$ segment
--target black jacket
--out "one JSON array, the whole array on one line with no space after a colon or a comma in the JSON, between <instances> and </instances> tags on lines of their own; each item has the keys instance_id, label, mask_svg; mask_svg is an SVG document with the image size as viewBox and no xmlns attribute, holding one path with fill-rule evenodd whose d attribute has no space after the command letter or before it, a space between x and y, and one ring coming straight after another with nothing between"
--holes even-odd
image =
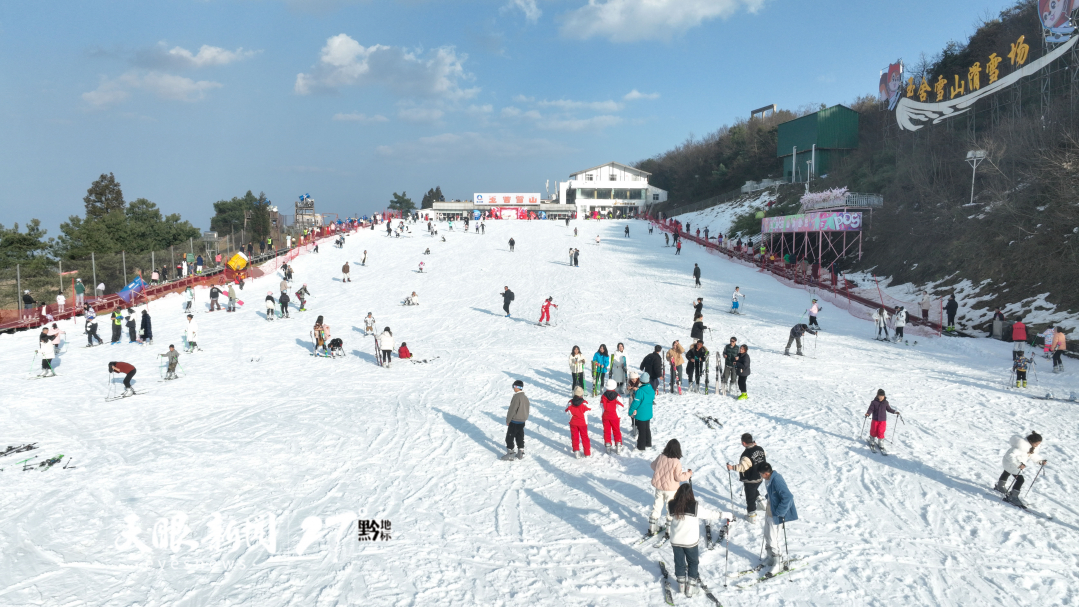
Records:
<instances>
[{"instance_id":1,"label":"black jacket","mask_svg":"<svg viewBox=\"0 0 1079 607\"><path fill-rule=\"evenodd\" d=\"M151 318L149 314L144 310L141 317L141 325L140 327L142 331L144 339L152 339L152 329Z\"/></svg>"},{"instance_id":2,"label":"black jacket","mask_svg":"<svg viewBox=\"0 0 1079 607\"><path fill-rule=\"evenodd\" d=\"M816 331L811 330L806 324L797 324L790 330L790 336L792 337L799 338L807 332L811 334L816 335Z\"/></svg>"},{"instance_id":3,"label":"black jacket","mask_svg":"<svg viewBox=\"0 0 1079 607\"><path fill-rule=\"evenodd\" d=\"M648 373L651 379L657 379L663 376L663 360L660 354L653 352L646 356L641 363L639 368L643 371Z\"/></svg>"},{"instance_id":4,"label":"black jacket","mask_svg":"<svg viewBox=\"0 0 1079 607\"><path fill-rule=\"evenodd\" d=\"M279 304L284 305L282 306L287 306L290 301L289 297L286 292L282 292L278 299Z\"/></svg>"},{"instance_id":5,"label":"black jacket","mask_svg":"<svg viewBox=\"0 0 1079 607\"><path fill-rule=\"evenodd\" d=\"M957 300L951 298L945 306L945 311L950 314L954 314L957 312L958 306Z\"/></svg>"},{"instance_id":6,"label":"black jacket","mask_svg":"<svg viewBox=\"0 0 1079 607\"><path fill-rule=\"evenodd\" d=\"M218 299L221 293L221 291L216 285L211 288L211 289L209 294L211 299Z\"/></svg>"},{"instance_id":7,"label":"black jacket","mask_svg":"<svg viewBox=\"0 0 1079 607\"><path fill-rule=\"evenodd\" d=\"M512 301L514 300L514 295L512 291L506 289L502 294L504 301L504 305L508 305Z\"/></svg>"},{"instance_id":8,"label":"black jacket","mask_svg":"<svg viewBox=\"0 0 1079 607\"><path fill-rule=\"evenodd\" d=\"M694 340L699 339L703 339L703 331L709 327L704 326L703 322L694 322L691 332L691 336Z\"/></svg>"},{"instance_id":9,"label":"black jacket","mask_svg":"<svg viewBox=\"0 0 1079 607\"><path fill-rule=\"evenodd\" d=\"M739 472L739 479L744 483L760 483L762 479L757 469L759 465L766 462L766 452L758 445L754 445L745 449L739 459L748 458L755 465L744 472Z\"/></svg>"},{"instance_id":10,"label":"black jacket","mask_svg":"<svg viewBox=\"0 0 1079 607\"><path fill-rule=\"evenodd\" d=\"M35 302L31 295L29 293L25 293L22 297L23 303L28 306L34 304Z\"/></svg>"},{"instance_id":11,"label":"black jacket","mask_svg":"<svg viewBox=\"0 0 1079 607\"><path fill-rule=\"evenodd\" d=\"M693 276L696 278L700 278L701 274L701 272L699 266L695 266L694 270L693 271Z\"/></svg>"},{"instance_id":12,"label":"black jacket","mask_svg":"<svg viewBox=\"0 0 1079 607\"><path fill-rule=\"evenodd\" d=\"M739 377L748 377L750 374L750 356L746 353L740 353L735 364L736 370Z\"/></svg>"},{"instance_id":13,"label":"black jacket","mask_svg":"<svg viewBox=\"0 0 1079 607\"><path fill-rule=\"evenodd\" d=\"M706 347L699 350L694 347L686 350L685 356L688 361L695 362L702 365L707 358L709 353Z\"/></svg>"},{"instance_id":14,"label":"black jacket","mask_svg":"<svg viewBox=\"0 0 1079 607\"><path fill-rule=\"evenodd\" d=\"M698 303L694 305L694 321L697 317L702 316L703 308L704 303Z\"/></svg>"}]
</instances>

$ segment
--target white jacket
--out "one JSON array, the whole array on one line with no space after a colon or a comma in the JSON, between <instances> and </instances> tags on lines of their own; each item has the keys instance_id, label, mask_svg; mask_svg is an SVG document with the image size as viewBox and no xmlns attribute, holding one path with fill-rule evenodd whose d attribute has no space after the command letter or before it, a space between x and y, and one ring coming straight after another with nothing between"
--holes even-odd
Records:
<instances>
[{"instance_id":1,"label":"white jacket","mask_svg":"<svg viewBox=\"0 0 1079 607\"><path fill-rule=\"evenodd\" d=\"M900 310L895 314L894 321L894 327L905 327L906 322L907 318L907 312L904 310Z\"/></svg>"},{"instance_id":2,"label":"white jacket","mask_svg":"<svg viewBox=\"0 0 1079 607\"><path fill-rule=\"evenodd\" d=\"M819 304L815 303L810 307L809 314L813 316L817 316L820 310L820 308Z\"/></svg>"},{"instance_id":3,"label":"white jacket","mask_svg":"<svg viewBox=\"0 0 1079 607\"><path fill-rule=\"evenodd\" d=\"M196 321L192 318L188 323L188 324L185 328L185 335L189 341L196 341L197 339L198 326Z\"/></svg>"},{"instance_id":4,"label":"white jacket","mask_svg":"<svg viewBox=\"0 0 1079 607\"><path fill-rule=\"evenodd\" d=\"M571 373L583 373L585 364L589 361L581 354L569 356L569 362L571 369Z\"/></svg>"},{"instance_id":5,"label":"white jacket","mask_svg":"<svg viewBox=\"0 0 1079 607\"><path fill-rule=\"evenodd\" d=\"M66 302L66 299L64 295L60 294L56 297L57 304L60 306L64 306Z\"/></svg>"},{"instance_id":6,"label":"white jacket","mask_svg":"<svg viewBox=\"0 0 1079 607\"><path fill-rule=\"evenodd\" d=\"M391 350L391 351L395 349L395 344L393 336L388 332L384 332L378 337L380 349L385 350Z\"/></svg>"},{"instance_id":7,"label":"white jacket","mask_svg":"<svg viewBox=\"0 0 1079 607\"><path fill-rule=\"evenodd\" d=\"M1022 472L1018 466L1025 465L1039 454L1040 445L1031 453L1031 445L1026 439L1019 435L1014 435L1010 440L1011 449L1006 452L1003 458L1002 464L1004 469L1012 475L1017 475Z\"/></svg>"},{"instance_id":8,"label":"white jacket","mask_svg":"<svg viewBox=\"0 0 1079 607\"><path fill-rule=\"evenodd\" d=\"M735 291L732 296L732 302L737 301L739 297L743 298L744 300L745 294L739 291Z\"/></svg>"},{"instance_id":9,"label":"white jacket","mask_svg":"<svg viewBox=\"0 0 1079 607\"><path fill-rule=\"evenodd\" d=\"M365 317L364 322L366 327L374 327L376 320L372 317Z\"/></svg>"},{"instance_id":10,"label":"white jacket","mask_svg":"<svg viewBox=\"0 0 1079 607\"><path fill-rule=\"evenodd\" d=\"M419 303L419 296L417 295L413 295L408 298L410 305L418 305Z\"/></svg>"},{"instance_id":11,"label":"white jacket","mask_svg":"<svg viewBox=\"0 0 1079 607\"><path fill-rule=\"evenodd\" d=\"M671 517L670 534L672 546L687 547L697 546L700 539L700 520L716 520L722 518L722 513L706 507L700 500L696 500L696 517L687 513L683 518Z\"/></svg>"},{"instance_id":12,"label":"white jacket","mask_svg":"<svg viewBox=\"0 0 1079 607\"><path fill-rule=\"evenodd\" d=\"M874 312L872 317L875 322L877 326L881 326L886 325L889 318L887 311L881 311L879 310Z\"/></svg>"},{"instance_id":13,"label":"white jacket","mask_svg":"<svg viewBox=\"0 0 1079 607\"><path fill-rule=\"evenodd\" d=\"M50 340L46 342L39 342L39 346L38 351L42 358L50 360L55 357L55 350L53 345Z\"/></svg>"},{"instance_id":14,"label":"white jacket","mask_svg":"<svg viewBox=\"0 0 1079 607\"><path fill-rule=\"evenodd\" d=\"M931 306L932 302L930 297L927 292L920 301L920 308L923 310L929 310Z\"/></svg>"}]
</instances>

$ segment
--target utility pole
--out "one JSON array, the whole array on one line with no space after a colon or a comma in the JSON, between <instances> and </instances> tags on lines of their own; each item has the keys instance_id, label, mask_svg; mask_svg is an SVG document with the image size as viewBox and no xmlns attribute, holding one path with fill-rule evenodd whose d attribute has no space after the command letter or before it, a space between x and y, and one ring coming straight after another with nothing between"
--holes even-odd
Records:
<instances>
[{"instance_id":1,"label":"utility pole","mask_svg":"<svg viewBox=\"0 0 1079 607\"><path fill-rule=\"evenodd\" d=\"M972 179L970 203L973 204L974 191L975 185L976 169L979 164L987 159L987 152L983 150L972 150L967 153L966 158L966 162L972 166Z\"/></svg>"}]
</instances>

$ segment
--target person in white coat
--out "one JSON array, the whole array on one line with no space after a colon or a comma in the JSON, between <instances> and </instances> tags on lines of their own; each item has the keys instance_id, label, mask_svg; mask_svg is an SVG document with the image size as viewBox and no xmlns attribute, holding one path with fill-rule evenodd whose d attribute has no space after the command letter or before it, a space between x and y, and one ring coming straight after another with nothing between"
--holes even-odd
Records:
<instances>
[{"instance_id":1,"label":"person in white coat","mask_svg":"<svg viewBox=\"0 0 1079 607\"><path fill-rule=\"evenodd\" d=\"M56 297L56 300L58 308L58 313L62 314L65 311L66 297L64 296L62 291L59 291Z\"/></svg>"},{"instance_id":2,"label":"person in white coat","mask_svg":"<svg viewBox=\"0 0 1079 607\"><path fill-rule=\"evenodd\" d=\"M928 321L929 317L929 311L932 305L932 301L928 292L926 290L923 295L919 303L922 315L923 320Z\"/></svg>"},{"instance_id":3,"label":"person in white coat","mask_svg":"<svg viewBox=\"0 0 1079 607\"><path fill-rule=\"evenodd\" d=\"M395 347L395 343L390 327L385 327L383 332L378 338L379 345L382 355L382 364L387 367L390 367L391 361L391 354Z\"/></svg>"},{"instance_id":4,"label":"person in white coat","mask_svg":"<svg viewBox=\"0 0 1079 607\"><path fill-rule=\"evenodd\" d=\"M197 323L194 319L192 314L187 315L188 322L186 326L184 335L187 342L187 345L185 349L188 352L193 352L198 348L197 344L198 334L198 327Z\"/></svg>"},{"instance_id":5,"label":"person in white coat","mask_svg":"<svg viewBox=\"0 0 1079 607\"><path fill-rule=\"evenodd\" d=\"M822 308L819 304L817 299L813 299L811 307L808 311L809 317L809 322L808 326L811 328L818 329L820 328L817 321L817 317Z\"/></svg>"},{"instance_id":6,"label":"person in white coat","mask_svg":"<svg viewBox=\"0 0 1079 607\"><path fill-rule=\"evenodd\" d=\"M188 286L184 293L184 310L188 312L192 311L194 303L195 295L192 287Z\"/></svg>"},{"instance_id":7,"label":"person in white coat","mask_svg":"<svg viewBox=\"0 0 1079 607\"><path fill-rule=\"evenodd\" d=\"M708 508L694 497L691 483L681 485L675 493L673 499L668 502L668 510L671 516L670 535L675 567L675 574L680 588L687 597L695 596L701 587L698 571L700 532L700 520L733 520L731 513L725 513Z\"/></svg>"},{"instance_id":8,"label":"person in white coat","mask_svg":"<svg viewBox=\"0 0 1079 607\"><path fill-rule=\"evenodd\" d=\"M403 304L411 306L414 305L419 305L419 298L417 292L413 292L409 297L408 296Z\"/></svg>"},{"instance_id":9,"label":"person in white coat","mask_svg":"<svg viewBox=\"0 0 1079 607\"><path fill-rule=\"evenodd\" d=\"M42 334L39 340L38 354L42 357L41 370L37 377L48 377L56 375L52 367L52 360L55 356L55 350L51 340L47 334Z\"/></svg>"},{"instance_id":10,"label":"person in white coat","mask_svg":"<svg viewBox=\"0 0 1079 607\"><path fill-rule=\"evenodd\" d=\"M624 390L627 377L627 364L624 343L618 343L615 351L611 353L610 368L610 373L609 377L616 382L616 390L621 394L625 394Z\"/></svg>"},{"instance_id":11,"label":"person in white coat","mask_svg":"<svg viewBox=\"0 0 1079 607\"><path fill-rule=\"evenodd\" d=\"M583 391L584 385L584 367L588 360L583 355L579 347L575 344L571 350L569 358L569 364L571 372L571 393L575 387L581 386Z\"/></svg>"},{"instance_id":12,"label":"person in white coat","mask_svg":"<svg viewBox=\"0 0 1079 607\"><path fill-rule=\"evenodd\" d=\"M999 478L994 490L1006 494L1005 500L1022 508L1027 508L1018 496L1026 478L1021 474L1029 461L1033 460L1043 466L1048 462L1044 459L1035 459L1040 455L1038 451L1043 439L1038 433L1033 432L1024 439L1021 435L1013 435L1010 441L1010 448L1005 454L1002 461L1004 471ZM1015 480L1009 492L1006 484L1010 476L1015 476Z\"/></svg>"},{"instance_id":13,"label":"person in white coat","mask_svg":"<svg viewBox=\"0 0 1079 607\"><path fill-rule=\"evenodd\" d=\"M898 306L894 316L894 321L895 341L899 342L904 340L904 330L907 320L907 312L903 306Z\"/></svg>"},{"instance_id":14,"label":"person in white coat","mask_svg":"<svg viewBox=\"0 0 1079 607\"><path fill-rule=\"evenodd\" d=\"M876 339L881 340L888 340L888 332L887 323L889 315L884 307L879 307L873 314L873 321L875 322L877 329L877 334ZM883 331L883 339L880 337Z\"/></svg>"}]
</instances>

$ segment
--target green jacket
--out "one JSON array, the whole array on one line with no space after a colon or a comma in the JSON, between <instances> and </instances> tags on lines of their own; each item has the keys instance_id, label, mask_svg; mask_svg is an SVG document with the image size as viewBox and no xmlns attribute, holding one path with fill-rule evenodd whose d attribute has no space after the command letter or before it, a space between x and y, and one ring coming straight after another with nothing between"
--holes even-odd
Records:
<instances>
[{"instance_id":1,"label":"green jacket","mask_svg":"<svg viewBox=\"0 0 1079 607\"><path fill-rule=\"evenodd\" d=\"M83 295L85 291L85 287L84 286L81 282L77 282L75 286L75 293L78 295Z\"/></svg>"},{"instance_id":2,"label":"green jacket","mask_svg":"<svg viewBox=\"0 0 1079 607\"><path fill-rule=\"evenodd\" d=\"M733 366L735 361L735 357L739 354L739 347L736 345L733 346L728 344L723 350L723 355L725 363L725 366Z\"/></svg>"}]
</instances>

